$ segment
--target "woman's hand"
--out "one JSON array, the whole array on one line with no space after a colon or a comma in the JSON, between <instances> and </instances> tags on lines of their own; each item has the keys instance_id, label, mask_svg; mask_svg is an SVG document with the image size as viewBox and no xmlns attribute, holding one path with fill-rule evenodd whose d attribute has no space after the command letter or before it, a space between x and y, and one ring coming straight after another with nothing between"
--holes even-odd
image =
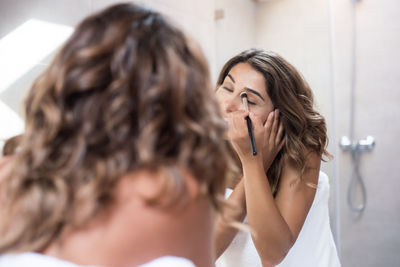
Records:
<instances>
[{"instance_id":1,"label":"woman's hand","mask_svg":"<svg viewBox=\"0 0 400 267\"><path fill-rule=\"evenodd\" d=\"M228 119L229 126L228 135L229 140L239 157L242 163L247 160L260 157L262 160L264 137L264 127L262 121L259 117L252 113L247 111L242 110L238 110L229 114ZM249 116L251 120L253 128L253 132L254 138L256 142L257 155L255 157L252 153L251 145L246 119L247 116Z\"/></svg>"},{"instance_id":2,"label":"woman's hand","mask_svg":"<svg viewBox=\"0 0 400 267\"><path fill-rule=\"evenodd\" d=\"M263 158L264 170L267 171L271 165L276 156L282 148L285 142L285 138L283 138L283 126L281 122L279 122L279 110L275 110L270 113L264 126L264 131L263 154Z\"/></svg>"}]
</instances>

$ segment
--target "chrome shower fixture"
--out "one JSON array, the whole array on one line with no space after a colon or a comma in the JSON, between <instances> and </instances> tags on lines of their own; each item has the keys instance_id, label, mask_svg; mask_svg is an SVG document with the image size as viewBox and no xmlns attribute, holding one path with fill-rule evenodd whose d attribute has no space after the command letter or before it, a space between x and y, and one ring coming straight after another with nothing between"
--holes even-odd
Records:
<instances>
[{"instance_id":1,"label":"chrome shower fixture","mask_svg":"<svg viewBox=\"0 0 400 267\"><path fill-rule=\"evenodd\" d=\"M363 151L367 152L372 150L375 146L375 141L374 137L368 135L365 139L361 139L356 142L351 141L349 137L345 136L342 136L339 144L340 148L344 151Z\"/></svg>"},{"instance_id":2,"label":"chrome shower fixture","mask_svg":"<svg viewBox=\"0 0 400 267\"><path fill-rule=\"evenodd\" d=\"M360 156L362 152L367 152L372 150L375 146L375 140L372 136L368 136L364 139L361 139L354 143L350 138L346 136L342 136L339 144L340 148L344 151L350 152L353 163L353 173L350 179L347 195L347 199L348 205L352 211L360 215L364 210L366 206L367 198L367 192L366 187L359 168L360 164ZM355 191L355 187L358 185L361 191L361 203L356 206L354 197Z\"/></svg>"}]
</instances>

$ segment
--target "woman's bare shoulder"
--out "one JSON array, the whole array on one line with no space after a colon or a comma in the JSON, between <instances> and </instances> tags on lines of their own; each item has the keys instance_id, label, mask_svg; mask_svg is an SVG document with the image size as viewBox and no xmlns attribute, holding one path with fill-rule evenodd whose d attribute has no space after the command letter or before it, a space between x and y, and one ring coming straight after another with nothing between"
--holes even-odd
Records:
<instances>
[{"instance_id":1,"label":"woman's bare shoulder","mask_svg":"<svg viewBox=\"0 0 400 267\"><path fill-rule=\"evenodd\" d=\"M295 183L299 181L303 181L307 184L318 184L318 179L321 162L321 157L318 153L314 151L309 149L306 154L305 166L296 166L290 159L286 158L285 159L284 165L281 178L281 183L285 183L293 185Z\"/></svg>"}]
</instances>

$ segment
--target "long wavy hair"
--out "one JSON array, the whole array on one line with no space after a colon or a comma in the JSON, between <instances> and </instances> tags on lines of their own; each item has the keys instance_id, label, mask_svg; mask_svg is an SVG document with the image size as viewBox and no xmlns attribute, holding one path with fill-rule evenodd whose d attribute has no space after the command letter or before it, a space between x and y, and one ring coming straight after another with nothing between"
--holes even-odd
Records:
<instances>
[{"instance_id":1,"label":"long wavy hair","mask_svg":"<svg viewBox=\"0 0 400 267\"><path fill-rule=\"evenodd\" d=\"M0 253L20 251L40 251L55 239L66 226L78 227L82 225L112 202L115 185L125 174L137 170L162 171L165 182L165 195L182 197L187 192L183 178L179 171L183 168L192 174L215 207L220 208L218 199L223 197L225 178L228 173L231 159L223 142L226 129L215 98L209 76L208 65L199 47L158 13L132 4L118 4L88 17L81 22L45 72L37 78L27 96L25 108L26 127L18 142L18 149L13 152L11 158L12 170L2 183L0 233Z\"/></svg>"},{"instance_id":2,"label":"long wavy hair","mask_svg":"<svg viewBox=\"0 0 400 267\"><path fill-rule=\"evenodd\" d=\"M6 140L2 149L2 155L4 156L8 156L13 154L18 147L17 147L21 137L21 135L18 135L11 137Z\"/></svg>"},{"instance_id":3,"label":"long wavy hair","mask_svg":"<svg viewBox=\"0 0 400 267\"><path fill-rule=\"evenodd\" d=\"M271 100L275 108L279 109L280 113L280 120L283 125L285 136L285 144L274 160L267 172L267 175L274 197L278 191L280 178L286 159L303 172L307 169L306 159L309 152L315 152L322 158L326 155L329 159L331 156L326 149L328 141L325 119L314 108L314 103L312 91L307 83L296 69L282 57L274 53L258 49L250 49L240 53L229 60L223 67L217 81L217 88L222 85L223 81L233 67L239 63L247 63L264 76L267 93Z\"/></svg>"}]
</instances>

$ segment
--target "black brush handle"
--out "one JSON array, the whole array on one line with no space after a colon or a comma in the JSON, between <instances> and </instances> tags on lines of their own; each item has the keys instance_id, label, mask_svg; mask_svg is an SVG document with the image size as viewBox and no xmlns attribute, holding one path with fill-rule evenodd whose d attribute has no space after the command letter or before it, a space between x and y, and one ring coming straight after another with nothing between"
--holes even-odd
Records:
<instances>
[{"instance_id":1,"label":"black brush handle","mask_svg":"<svg viewBox=\"0 0 400 267\"><path fill-rule=\"evenodd\" d=\"M246 117L246 118L248 130L249 135L252 149L252 153L254 156L257 155L256 145L253 132L252 128L252 124L251 120L249 116Z\"/></svg>"}]
</instances>

